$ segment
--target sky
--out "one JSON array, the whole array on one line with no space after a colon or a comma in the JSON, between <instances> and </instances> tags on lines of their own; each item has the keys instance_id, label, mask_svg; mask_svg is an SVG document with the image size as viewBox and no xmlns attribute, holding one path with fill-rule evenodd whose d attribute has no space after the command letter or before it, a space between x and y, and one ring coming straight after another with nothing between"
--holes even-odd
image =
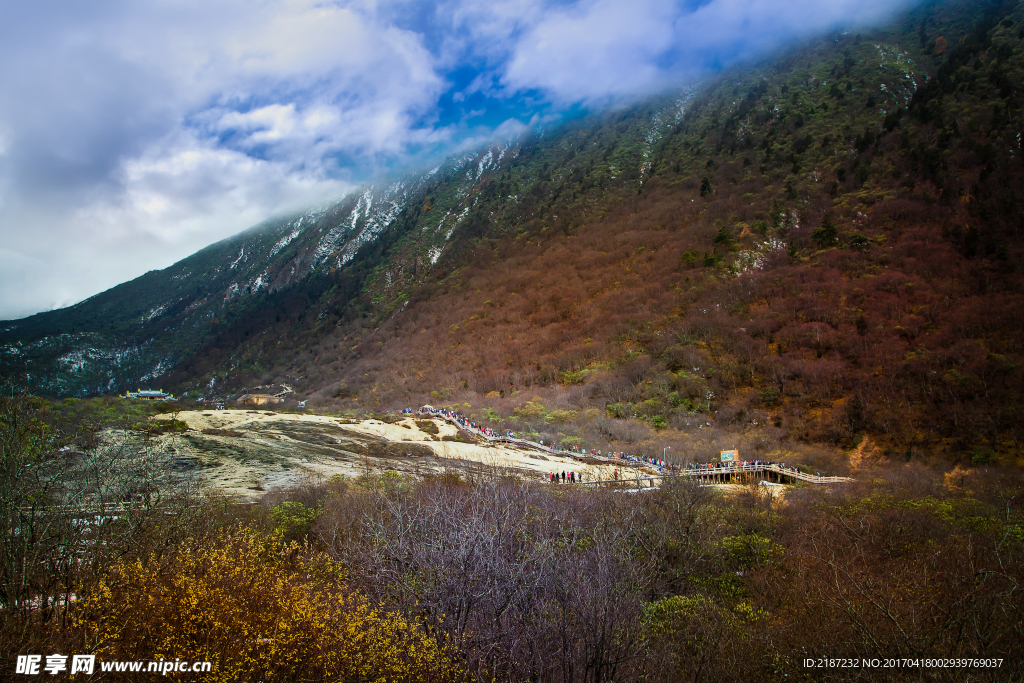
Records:
<instances>
[{"instance_id":1,"label":"sky","mask_svg":"<svg viewBox=\"0 0 1024 683\"><path fill-rule=\"evenodd\" d=\"M12 319L71 304L149 271L164 267L275 214L339 198L368 179L416 165L458 149L517 134L569 111L596 110L696 81L721 68L823 32L879 23L910 0L372 0L345 2L306 0L43 0L18 4L9 0L0 9L0 209L0 319Z\"/></svg>"}]
</instances>

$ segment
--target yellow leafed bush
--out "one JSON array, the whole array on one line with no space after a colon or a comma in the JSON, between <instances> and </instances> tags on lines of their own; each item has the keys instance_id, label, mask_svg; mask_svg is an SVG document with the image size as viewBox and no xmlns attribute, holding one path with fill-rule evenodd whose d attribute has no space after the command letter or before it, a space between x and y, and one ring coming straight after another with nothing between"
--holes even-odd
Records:
<instances>
[{"instance_id":1,"label":"yellow leafed bush","mask_svg":"<svg viewBox=\"0 0 1024 683\"><path fill-rule=\"evenodd\" d=\"M118 564L78 606L78 619L96 653L104 660L186 659L212 661L214 673L202 676L205 681L301 680L306 681L461 681L461 671L443 647L417 624L396 613L372 606L364 596L343 587L340 568L324 555L306 552L297 544L283 542L280 535L268 536L244 527L177 552L170 559Z\"/></svg>"}]
</instances>

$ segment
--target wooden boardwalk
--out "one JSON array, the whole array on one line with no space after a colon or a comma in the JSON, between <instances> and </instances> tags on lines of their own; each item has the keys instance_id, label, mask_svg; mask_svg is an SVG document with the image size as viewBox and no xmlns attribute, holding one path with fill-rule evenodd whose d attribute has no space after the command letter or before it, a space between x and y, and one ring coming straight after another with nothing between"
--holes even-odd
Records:
<instances>
[{"instance_id":1,"label":"wooden boardwalk","mask_svg":"<svg viewBox=\"0 0 1024 683\"><path fill-rule=\"evenodd\" d=\"M488 443L504 443L580 460L580 456L603 461L608 465L632 469L636 472L636 476L623 476L617 479L588 482L576 482L577 485L593 486L600 485L636 485L639 489L644 481L652 488L668 478L686 478L725 483L747 479L760 475L775 483L802 481L807 483L820 485L854 482L853 478L833 476L819 476L805 473L775 464L722 465L715 467L688 468L669 474L655 474L643 473L628 461L558 449L550 446L524 439L504 436L491 436L463 421L448 415L430 406L424 406L416 412L442 419Z\"/></svg>"},{"instance_id":2,"label":"wooden boardwalk","mask_svg":"<svg viewBox=\"0 0 1024 683\"><path fill-rule=\"evenodd\" d=\"M705 467L694 469L686 469L680 472L669 474L639 474L639 476L623 476L617 479L581 483L586 486L618 484L642 487L643 483L650 487L657 486L666 479L683 478L719 483L731 483L762 476L767 482L776 483L802 481L813 484L853 483L855 479L849 477L831 476L821 476L804 473L788 467L765 463L729 466Z\"/></svg>"}]
</instances>

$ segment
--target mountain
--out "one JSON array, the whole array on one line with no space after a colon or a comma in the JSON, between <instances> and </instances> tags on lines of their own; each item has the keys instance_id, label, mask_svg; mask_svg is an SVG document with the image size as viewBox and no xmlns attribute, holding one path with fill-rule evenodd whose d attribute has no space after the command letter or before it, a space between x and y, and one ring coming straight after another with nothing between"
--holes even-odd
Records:
<instances>
[{"instance_id":1,"label":"mountain","mask_svg":"<svg viewBox=\"0 0 1024 683\"><path fill-rule=\"evenodd\" d=\"M549 438L568 440L581 424L610 443L639 443L712 425L752 445L776 438L851 447L869 441L888 455L1013 462L1020 457L1022 362L1021 212L1024 10L1018 1L922 4L885 28L829 35L697 87L563 124L451 159L435 169L369 188L328 207L272 221L71 307L0 325L0 370L38 392L81 397L150 383L204 397L289 378L305 397L341 408L457 399L488 411L483 414Z\"/></svg>"},{"instance_id":2,"label":"mountain","mask_svg":"<svg viewBox=\"0 0 1024 683\"><path fill-rule=\"evenodd\" d=\"M358 294L366 274L397 236L387 230L411 203L420 201L428 183L446 182L465 195L473 184L472 165L478 176L509 149L501 144L484 155L451 159L429 172L380 185L372 185L336 203L268 221L208 247L166 269L149 273L70 307L0 324L4 375L26 377L32 390L51 394L81 396L119 391L165 377L172 368L206 350L236 343L234 331L242 320L261 319L270 307L280 323L280 309L288 309L301 323L308 302L325 297L346 300ZM459 218L454 216L447 231L439 228L418 240L430 261L436 261ZM344 274L334 278L338 268L346 269Z\"/></svg>"}]
</instances>

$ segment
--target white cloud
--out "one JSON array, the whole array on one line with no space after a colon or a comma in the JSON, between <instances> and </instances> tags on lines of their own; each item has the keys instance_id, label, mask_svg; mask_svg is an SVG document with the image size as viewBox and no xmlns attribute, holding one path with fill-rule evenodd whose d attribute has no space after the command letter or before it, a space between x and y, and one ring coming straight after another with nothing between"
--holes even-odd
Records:
<instances>
[{"instance_id":1,"label":"white cloud","mask_svg":"<svg viewBox=\"0 0 1024 683\"><path fill-rule=\"evenodd\" d=\"M635 97L705 73L709 63L716 65L756 56L796 38L842 26L880 21L910 0L713 0L688 11L685 4L648 0L583 0L566 6L554 5L539 15L509 47L510 54L502 73L502 84L517 92L537 88L559 102L606 102L625 97Z\"/></svg>"},{"instance_id":2,"label":"white cloud","mask_svg":"<svg viewBox=\"0 0 1024 683\"><path fill-rule=\"evenodd\" d=\"M39 285L36 279L37 274L47 266L44 262L8 248L0 247L0 282L3 286L3 297L9 308L17 314L26 315L35 312L39 309L32 305L19 305L17 301L22 300L26 301L31 299L33 290Z\"/></svg>"},{"instance_id":3,"label":"white cloud","mask_svg":"<svg viewBox=\"0 0 1024 683\"><path fill-rule=\"evenodd\" d=\"M673 46L672 13L671 5L653 0L625 3L614 0L599 1L551 12L519 41L505 71L505 82L514 89L539 88L556 95L561 100L572 101L637 94L663 84L666 76L658 66L658 56Z\"/></svg>"},{"instance_id":4,"label":"white cloud","mask_svg":"<svg viewBox=\"0 0 1024 683\"><path fill-rule=\"evenodd\" d=\"M102 6L88 16L72 5L20 8L0 32L0 133L0 239L25 259L0 273L0 318L69 303L187 255L285 209L339 195L352 185L347 177L369 174L403 155L410 146L443 142L448 133L416 126L446 86L417 34L379 19L372 5L346 7L312 0L249 3L230 0L203 2L139 2L118 7ZM335 167L338 156L350 160L348 169Z\"/></svg>"},{"instance_id":5,"label":"white cloud","mask_svg":"<svg viewBox=\"0 0 1024 683\"><path fill-rule=\"evenodd\" d=\"M0 252L0 304L13 316L72 303L155 268L165 267L209 243L229 236L284 210L312 205L332 197L339 197L352 188L350 183L296 172L286 164L257 159L235 151L219 148L185 136L166 141L122 165L117 191L79 206L58 211L38 211L24 206L6 216L21 226L42 225L42 230L13 230L6 243L18 249Z\"/></svg>"},{"instance_id":6,"label":"white cloud","mask_svg":"<svg viewBox=\"0 0 1024 683\"><path fill-rule=\"evenodd\" d=\"M350 183L322 178L319 174L295 171L288 163L263 160L187 136L181 135L124 164L121 182L122 192L112 199L90 204L75 215L79 221L111 239L120 240L142 232L165 244L189 246L196 239L220 239L263 220L271 213L319 202L330 197L338 197L352 188Z\"/></svg>"}]
</instances>

